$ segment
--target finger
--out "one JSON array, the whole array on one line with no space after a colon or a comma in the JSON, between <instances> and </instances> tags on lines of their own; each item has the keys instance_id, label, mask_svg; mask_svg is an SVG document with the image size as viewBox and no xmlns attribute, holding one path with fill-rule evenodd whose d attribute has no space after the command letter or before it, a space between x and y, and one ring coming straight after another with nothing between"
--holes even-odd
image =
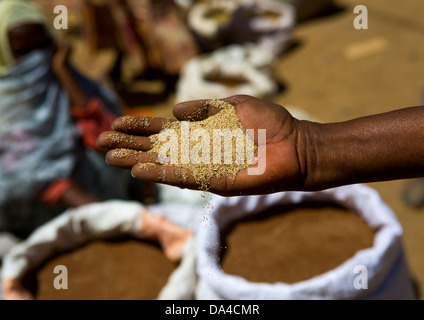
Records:
<instances>
[{"instance_id":1,"label":"finger","mask_svg":"<svg viewBox=\"0 0 424 320\"><path fill-rule=\"evenodd\" d=\"M157 117L137 116L124 116L116 119L115 120L112 125L113 129L117 131L129 134L142 135L150 135L159 133L163 129L165 125L175 120L164 118Z\"/></svg>"},{"instance_id":2,"label":"finger","mask_svg":"<svg viewBox=\"0 0 424 320\"><path fill-rule=\"evenodd\" d=\"M202 191L208 191L224 195L227 193L227 182L225 177L218 178L214 176L209 179L209 181L197 181L194 176L192 171L190 169L173 166L167 166L151 163L138 163L132 169L132 176L137 179L155 183L159 183L187 189ZM239 194L238 190L236 194Z\"/></svg>"},{"instance_id":3,"label":"finger","mask_svg":"<svg viewBox=\"0 0 424 320\"><path fill-rule=\"evenodd\" d=\"M214 99L208 99L206 100L197 100L182 102L174 106L173 113L176 118L181 121L200 121L205 119L221 111L222 109L211 104L208 103ZM221 99L220 100L224 101L236 106L244 101L251 97L244 95L237 95Z\"/></svg>"},{"instance_id":4,"label":"finger","mask_svg":"<svg viewBox=\"0 0 424 320\"><path fill-rule=\"evenodd\" d=\"M200 121L205 119L221 111L223 109L218 108L208 105L208 100L196 100L190 101L180 103L174 106L173 113L176 118L181 121Z\"/></svg>"},{"instance_id":5,"label":"finger","mask_svg":"<svg viewBox=\"0 0 424 320\"><path fill-rule=\"evenodd\" d=\"M165 184L182 188L187 188L196 190L200 189L200 185L196 181L191 170L183 168L172 166L165 166L152 163L139 163L134 166L131 173L134 178L150 182L159 183Z\"/></svg>"},{"instance_id":6,"label":"finger","mask_svg":"<svg viewBox=\"0 0 424 320\"><path fill-rule=\"evenodd\" d=\"M101 148L106 149L110 149L123 148L136 150L143 151L147 151L151 149L152 145L150 138L145 137L129 135L120 132L114 131L108 131L100 134L97 140L97 145Z\"/></svg>"},{"instance_id":7,"label":"finger","mask_svg":"<svg viewBox=\"0 0 424 320\"><path fill-rule=\"evenodd\" d=\"M138 151L130 149L113 149L106 154L106 163L111 166L120 168L125 169L130 169L134 166L139 163L143 163L147 162L150 163L159 164L158 155L155 153L150 153Z\"/></svg>"}]
</instances>

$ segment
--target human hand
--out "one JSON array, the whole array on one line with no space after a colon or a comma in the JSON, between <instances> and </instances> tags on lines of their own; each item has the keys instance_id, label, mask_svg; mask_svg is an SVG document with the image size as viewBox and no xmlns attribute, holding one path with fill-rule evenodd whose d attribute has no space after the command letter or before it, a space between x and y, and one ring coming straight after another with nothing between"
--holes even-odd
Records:
<instances>
[{"instance_id":1,"label":"human hand","mask_svg":"<svg viewBox=\"0 0 424 320\"><path fill-rule=\"evenodd\" d=\"M285 190L302 189L303 182L302 175L302 165L299 157L302 147L299 143L299 129L302 123L291 116L289 112L283 107L248 96L238 95L223 100L236 106L236 114L243 126L247 129L254 129L256 133L261 129L266 129L266 137L263 141L259 141L257 135L254 142L258 146L257 155L261 153L267 155L263 159L259 158L258 163L265 160L263 173L258 175L250 175L248 168L239 172L235 177L211 178L208 191L225 196L272 193ZM158 160L158 154L145 152L151 149L152 145L148 136L159 133L165 124L174 120L161 118L149 118L148 125L144 125L143 117L126 117L117 118L113 125L115 132L103 132L98 139L99 147L111 150L107 153L106 161L109 165L120 168L132 170L133 177L147 181L198 190L200 187L194 178L193 172L187 169L162 165ZM197 121L205 119L221 111L221 109L210 107L205 108L204 101L199 100L181 103L175 106L173 112L175 117L181 121ZM138 164L149 163L147 168ZM124 148L126 156L121 156Z\"/></svg>"}]
</instances>

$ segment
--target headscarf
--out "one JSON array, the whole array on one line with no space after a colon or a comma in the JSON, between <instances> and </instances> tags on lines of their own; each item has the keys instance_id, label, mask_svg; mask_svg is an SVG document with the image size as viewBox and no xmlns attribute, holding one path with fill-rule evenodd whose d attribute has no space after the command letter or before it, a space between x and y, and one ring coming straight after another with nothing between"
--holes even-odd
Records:
<instances>
[{"instance_id":1,"label":"headscarf","mask_svg":"<svg viewBox=\"0 0 424 320\"><path fill-rule=\"evenodd\" d=\"M45 16L33 2L25 0L0 0L0 75L4 74L10 66L14 65L14 60L9 41L8 32L15 27L24 24L30 24L34 23L43 25L46 29L50 31Z\"/></svg>"}]
</instances>

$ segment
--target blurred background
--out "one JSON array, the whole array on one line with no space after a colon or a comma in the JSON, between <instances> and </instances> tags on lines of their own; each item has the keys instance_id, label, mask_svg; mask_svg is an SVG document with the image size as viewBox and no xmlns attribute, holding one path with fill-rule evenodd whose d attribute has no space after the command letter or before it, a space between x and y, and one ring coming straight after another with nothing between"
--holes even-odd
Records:
<instances>
[{"instance_id":1,"label":"blurred background","mask_svg":"<svg viewBox=\"0 0 424 320\"><path fill-rule=\"evenodd\" d=\"M272 80L268 88L256 88L250 75L226 78L221 74L208 74L206 80L220 84L219 89L210 94L239 93L236 87L250 82L260 97L284 106L300 117L311 118L324 122L336 122L373 114L422 104L424 83L424 2L416 0L370 0L296 1L275 1L290 3L299 9L296 21L288 22L286 33L274 56L270 58L267 70L257 76L266 75L265 80ZM123 39L111 25L129 21L112 16L106 1L60 0L35 0L52 21L58 16L52 12L57 5L65 5L69 11L69 28L56 31L58 35L68 40L73 48L71 59L81 72L114 89L125 104L125 113L132 114L172 117L172 106L181 99L196 98L196 84L189 79L185 67L200 55L208 55L236 41L223 31L228 18L222 8L210 12L210 18L217 21L218 29L203 30L195 19L194 7L203 1L179 1L169 9L167 1L152 1L149 8L149 1L127 1L136 25L134 31L142 40ZM424 206L411 203L403 196L404 191L410 181L401 180L371 184L393 210L404 228L404 240L411 271L419 287L424 288ZM368 29L355 30L353 22L358 15L353 12L356 5L365 5L368 11ZM192 72L203 72L200 64ZM199 91L203 98L208 98L207 93ZM424 297L420 291L420 300ZM125 30L125 23L120 30Z\"/></svg>"}]
</instances>

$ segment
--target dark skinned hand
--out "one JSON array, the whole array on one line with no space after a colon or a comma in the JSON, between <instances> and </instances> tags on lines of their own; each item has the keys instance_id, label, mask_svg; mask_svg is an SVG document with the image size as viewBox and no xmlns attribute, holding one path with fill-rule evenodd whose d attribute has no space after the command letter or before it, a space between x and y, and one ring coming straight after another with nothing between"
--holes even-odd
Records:
<instances>
[{"instance_id":1,"label":"dark skinned hand","mask_svg":"<svg viewBox=\"0 0 424 320\"><path fill-rule=\"evenodd\" d=\"M210 192L225 196L271 193L286 189L301 189L302 183L301 167L298 156L298 136L300 121L292 117L286 109L278 105L270 103L249 96L239 95L223 99L236 106L236 114L245 128L255 130L255 144L258 144L258 137L257 133L259 129L266 129L266 143L258 146L258 154L265 152L266 156L265 170L261 175L251 175L247 169L241 171L234 177L219 178L213 177L210 181ZM158 160L158 155L146 152L152 147L148 136L160 132L165 124L175 119L149 118L149 126L142 126L143 121L139 121L140 125L134 127L137 117L129 122L127 117L125 122L123 117L117 119L113 125L115 132L103 132L98 139L98 146L109 150L105 159L108 164L115 167L132 170L133 177L142 180L196 190L200 189L190 170L161 165ZM211 107L205 107L204 100L179 103L173 109L174 118L181 121L199 121L217 113L222 109ZM119 148L130 149L130 154L126 157L119 157ZM140 167L139 163L150 163L148 169ZM123 139L116 139L117 133ZM265 158L260 158L258 162L264 161ZM257 167L258 163L251 166Z\"/></svg>"}]
</instances>

